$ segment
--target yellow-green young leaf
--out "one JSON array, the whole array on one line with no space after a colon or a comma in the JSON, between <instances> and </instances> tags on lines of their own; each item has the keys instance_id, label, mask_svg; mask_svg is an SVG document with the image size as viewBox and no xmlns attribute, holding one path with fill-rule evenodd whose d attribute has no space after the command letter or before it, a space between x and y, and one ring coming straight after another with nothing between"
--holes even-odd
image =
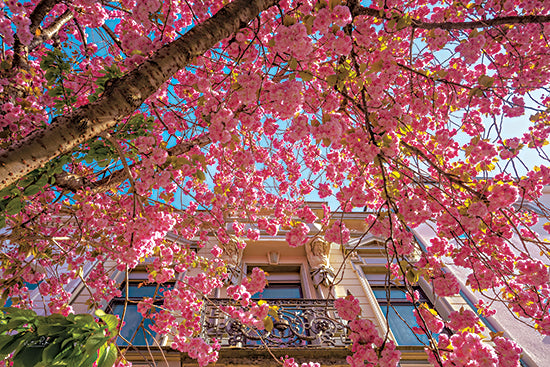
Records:
<instances>
[{"instance_id":1,"label":"yellow-green young leaf","mask_svg":"<svg viewBox=\"0 0 550 367\"><path fill-rule=\"evenodd\" d=\"M448 71L444 70L439 70L433 73L433 77L438 79L443 78L444 78L448 75Z\"/></svg>"},{"instance_id":2,"label":"yellow-green young leaf","mask_svg":"<svg viewBox=\"0 0 550 367\"><path fill-rule=\"evenodd\" d=\"M418 271L414 269L411 269L406 272L406 277L409 282L413 284L418 282L419 280L419 278Z\"/></svg>"},{"instance_id":3,"label":"yellow-green young leaf","mask_svg":"<svg viewBox=\"0 0 550 367\"><path fill-rule=\"evenodd\" d=\"M329 0L329 6L331 10L335 10L334 9L336 6L341 4L341 1L339 0Z\"/></svg>"},{"instance_id":4,"label":"yellow-green young leaf","mask_svg":"<svg viewBox=\"0 0 550 367\"><path fill-rule=\"evenodd\" d=\"M370 72L372 73L376 73L382 70L382 69L384 62L383 60L378 60L370 65Z\"/></svg>"},{"instance_id":5,"label":"yellow-green young leaf","mask_svg":"<svg viewBox=\"0 0 550 367\"><path fill-rule=\"evenodd\" d=\"M313 74L307 71L299 71L299 75L301 79L307 82L307 81L311 81L313 78Z\"/></svg>"},{"instance_id":6,"label":"yellow-green young leaf","mask_svg":"<svg viewBox=\"0 0 550 367\"><path fill-rule=\"evenodd\" d=\"M293 17L289 15L286 15L283 20L283 25L288 27L295 24L296 23L296 19Z\"/></svg>"},{"instance_id":7,"label":"yellow-green young leaf","mask_svg":"<svg viewBox=\"0 0 550 367\"><path fill-rule=\"evenodd\" d=\"M99 309L98 308L95 312L95 314L96 316L101 318L103 316L107 314L103 311L104 310Z\"/></svg>"},{"instance_id":8,"label":"yellow-green young leaf","mask_svg":"<svg viewBox=\"0 0 550 367\"><path fill-rule=\"evenodd\" d=\"M327 76L326 81L329 86L332 86L336 85L338 78L336 74L331 75Z\"/></svg>"},{"instance_id":9,"label":"yellow-green young leaf","mask_svg":"<svg viewBox=\"0 0 550 367\"><path fill-rule=\"evenodd\" d=\"M411 22L411 19L408 17L402 17L397 21L396 30L400 30L410 26Z\"/></svg>"},{"instance_id":10,"label":"yellow-green young leaf","mask_svg":"<svg viewBox=\"0 0 550 367\"><path fill-rule=\"evenodd\" d=\"M475 37L480 33L477 29L473 29L468 36L469 39L471 39Z\"/></svg>"},{"instance_id":11,"label":"yellow-green young leaf","mask_svg":"<svg viewBox=\"0 0 550 367\"><path fill-rule=\"evenodd\" d=\"M294 58L292 58L289 62L289 66L291 70L296 70L296 67L297 69L298 64L297 60Z\"/></svg>"},{"instance_id":12,"label":"yellow-green young leaf","mask_svg":"<svg viewBox=\"0 0 550 367\"><path fill-rule=\"evenodd\" d=\"M312 34L313 33L312 31L313 25L315 18L315 16L311 15L306 15L302 20L303 24L305 24L307 31L308 34Z\"/></svg>"},{"instance_id":13,"label":"yellow-green young leaf","mask_svg":"<svg viewBox=\"0 0 550 367\"><path fill-rule=\"evenodd\" d=\"M104 321L107 326L108 329L111 333L116 330L117 327L119 322L116 316L115 315L107 314L99 317Z\"/></svg>"},{"instance_id":14,"label":"yellow-green young leaf","mask_svg":"<svg viewBox=\"0 0 550 367\"><path fill-rule=\"evenodd\" d=\"M484 95L483 90L477 87L473 88L468 92L469 96L483 97Z\"/></svg>"},{"instance_id":15,"label":"yellow-green young leaf","mask_svg":"<svg viewBox=\"0 0 550 367\"><path fill-rule=\"evenodd\" d=\"M278 321L279 319L277 309L279 308L275 306L276 307L270 307L269 312L268 310L268 315L273 317L274 319Z\"/></svg>"},{"instance_id":16,"label":"yellow-green young leaf","mask_svg":"<svg viewBox=\"0 0 550 367\"><path fill-rule=\"evenodd\" d=\"M270 332L273 330L274 326L273 319L272 321L271 317L267 316L263 321L265 330L269 332Z\"/></svg>"},{"instance_id":17,"label":"yellow-green young leaf","mask_svg":"<svg viewBox=\"0 0 550 367\"><path fill-rule=\"evenodd\" d=\"M199 170L198 169L194 175L198 180L203 181L206 179L206 176L204 172Z\"/></svg>"},{"instance_id":18,"label":"yellow-green young leaf","mask_svg":"<svg viewBox=\"0 0 550 367\"><path fill-rule=\"evenodd\" d=\"M204 155L198 154L193 154L192 156L191 154L191 159L195 162L199 162L203 167L204 168L205 168L207 164L206 165L206 160Z\"/></svg>"},{"instance_id":19,"label":"yellow-green young leaf","mask_svg":"<svg viewBox=\"0 0 550 367\"><path fill-rule=\"evenodd\" d=\"M483 75L478 78L478 80L479 84L487 88L490 88L493 84L495 79L486 75Z\"/></svg>"},{"instance_id":20,"label":"yellow-green young leaf","mask_svg":"<svg viewBox=\"0 0 550 367\"><path fill-rule=\"evenodd\" d=\"M105 348L101 348L102 350L100 354L99 358L97 362L97 367L111 367L113 366L115 362L117 357L117 353L116 346L112 343L111 343Z\"/></svg>"}]
</instances>

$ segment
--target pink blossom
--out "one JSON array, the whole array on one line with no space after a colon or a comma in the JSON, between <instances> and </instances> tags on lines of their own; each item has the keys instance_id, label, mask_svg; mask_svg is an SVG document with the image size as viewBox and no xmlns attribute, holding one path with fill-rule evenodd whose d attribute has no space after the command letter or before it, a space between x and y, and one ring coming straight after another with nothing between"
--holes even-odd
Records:
<instances>
[{"instance_id":1,"label":"pink blossom","mask_svg":"<svg viewBox=\"0 0 550 367\"><path fill-rule=\"evenodd\" d=\"M493 339L495 346L495 350L498 356L499 363L499 367L516 367L520 366L520 358L522 350L516 343L508 339L501 337L497 337Z\"/></svg>"},{"instance_id":2,"label":"pink blossom","mask_svg":"<svg viewBox=\"0 0 550 367\"><path fill-rule=\"evenodd\" d=\"M262 269L255 267L252 272L251 276L244 279L242 284L246 289L249 293L254 294L260 292L264 289L267 284L266 273Z\"/></svg>"},{"instance_id":3,"label":"pink blossom","mask_svg":"<svg viewBox=\"0 0 550 367\"><path fill-rule=\"evenodd\" d=\"M286 241L288 242L289 246L294 247L303 246L308 240L307 234L309 233L309 228L304 222L300 222L295 225L287 232L286 237Z\"/></svg>"},{"instance_id":4,"label":"pink blossom","mask_svg":"<svg viewBox=\"0 0 550 367\"><path fill-rule=\"evenodd\" d=\"M462 309L459 311L453 311L449 316L450 320L447 324L447 326L454 330L459 331L471 328L473 328L476 333L478 333L484 330L484 328L479 319L473 311L466 309Z\"/></svg>"},{"instance_id":5,"label":"pink blossom","mask_svg":"<svg viewBox=\"0 0 550 367\"><path fill-rule=\"evenodd\" d=\"M361 311L359 300L352 296L353 295L349 295L344 298L339 298L335 300L335 306L338 312L339 316L346 320L351 321L355 319L360 315Z\"/></svg>"},{"instance_id":6,"label":"pink blossom","mask_svg":"<svg viewBox=\"0 0 550 367\"><path fill-rule=\"evenodd\" d=\"M425 323L429 331L436 334L440 333L444 327L444 323L441 319L437 314L435 310L430 309L426 306L420 306L419 308L414 310L414 314L418 324L423 325Z\"/></svg>"},{"instance_id":7,"label":"pink blossom","mask_svg":"<svg viewBox=\"0 0 550 367\"><path fill-rule=\"evenodd\" d=\"M326 230L325 235L325 239L330 242L341 243L347 243L350 238L350 233L349 229L345 225L345 224L339 221L335 221L330 228Z\"/></svg>"}]
</instances>

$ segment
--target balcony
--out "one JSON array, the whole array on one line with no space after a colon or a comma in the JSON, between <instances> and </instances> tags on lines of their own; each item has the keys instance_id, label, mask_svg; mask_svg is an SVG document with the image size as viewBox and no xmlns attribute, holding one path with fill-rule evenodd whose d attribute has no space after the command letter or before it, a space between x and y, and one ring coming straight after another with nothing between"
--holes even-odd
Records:
<instances>
[{"instance_id":1,"label":"balcony","mask_svg":"<svg viewBox=\"0 0 550 367\"><path fill-rule=\"evenodd\" d=\"M258 348L264 346L272 348L279 348L344 347L351 344L347 337L346 322L337 316L333 300L299 299L266 300L270 306L278 306L277 317L273 317L273 329L269 332L265 330L257 330L246 326L237 320L231 319L220 310L218 306L227 306L235 303L229 299L211 299L212 302L207 302L202 316L203 336L206 339L216 338L222 347Z\"/></svg>"}]
</instances>

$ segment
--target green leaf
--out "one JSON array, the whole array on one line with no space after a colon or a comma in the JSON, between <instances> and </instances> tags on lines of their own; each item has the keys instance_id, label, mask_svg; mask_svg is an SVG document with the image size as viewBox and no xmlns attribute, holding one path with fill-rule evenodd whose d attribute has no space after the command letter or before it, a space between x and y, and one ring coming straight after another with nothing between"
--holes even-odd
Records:
<instances>
[{"instance_id":1,"label":"green leaf","mask_svg":"<svg viewBox=\"0 0 550 367\"><path fill-rule=\"evenodd\" d=\"M61 350L61 346L57 340L56 340L50 344L46 347L44 349L42 353L42 360L45 361L52 361L60 351Z\"/></svg>"},{"instance_id":2,"label":"green leaf","mask_svg":"<svg viewBox=\"0 0 550 367\"><path fill-rule=\"evenodd\" d=\"M12 336L12 340L10 340L0 348L0 359L2 359L19 347L19 345L23 342L23 338L21 338L19 334Z\"/></svg>"},{"instance_id":3,"label":"green leaf","mask_svg":"<svg viewBox=\"0 0 550 367\"><path fill-rule=\"evenodd\" d=\"M18 353L13 357L13 367L32 367L41 361L42 355L42 349L44 348L38 347L25 347Z\"/></svg>"},{"instance_id":4,"label":"green leaf","mask_svg":"<svg viewBox=\"0 0 550 367\"><path fill-rule=\"evenodd\" d=\"M91 327L95 326L95 321L92 315L88 314L77 314L79 315L74 315L74 322L77 323L77 326L80 327L86 326Z\"/></svg>"},{"instance_id":5,"label":"green leaf","mask_svg":"<svg viewBox=\"0 0 550 367\"><path fill-rule=\"evenodd\" d=\"M115 315L107 314L99 317L104 321L107 326L108 329L111 333L116 330L117 326L118 326L119 322L116 316Z\"/></svg>"},{"instance_id":6,"label":"green leaf","mask_svg":"<svg viewBox=\"0 0 550 367\"><path fill-rule=\"evenodd\" d=\"M103 316L107 315L107 313L106 313L102 310L101 309L97 309L95 312L95 315L100 318Z\"/></svg>"},{"instance_id":7,"label":"green leaf","mask_svg":"<svg viewBox=\"0 0 550 367\"><path fill-rule=\"evenodd\" d=\"M299 75L302 80L307 82L312 80L313 78L313 74L311 72L307 71L299 71Z\"/></svg>"},{"instance_id":8,"label":"green leaf","mask_svg":"<svg viewBox=\"0 0 550 367\"><path fill-rule=\"evenodd\" d=\"M56 355L54 359L54 363L52 364L59 364L56 362L62 362L71 357L71 356L74 351L74 345L70 345L64 349L62 345L62 349L61 352Z\"/></svg>"},{"instance_id":9,"label":"green leaf","mask_svg":"<svg viewBox=\"0 0 550 367\"><path fill-rule=\"evenodd\" d=\"M24 192L24 195L29 196L35 195L36 194L40 191L40 187L36 185L31 185L27 187Z\"/></svg>"},{"instance_id":10,"label":"green leaf","mask_svg":"<svg viewBox=\"0 0 550 367\"><path fill-rule=\"evenodd\" d=\"M267 316L263 321L264 327L266 331L270 332L273 330L274 326L273 319L272 321L271 317Z\"/></svg>"},{"instance_id":11,"label":"green leaf","mask_svg":"<svg viewBox=\"0 0 550 367\"><path fill-rule=\"evenodd\" d=\"M112 367L114 364L116 360L117 356L117 351L116 346L112 343L111 343L105 348L101 348L103 349L103 351L100 355L100 357L97 362L97 367Z\"/></svg>"},{"instance_id":12,"label":"green leaf","mask_svg":"<svg viewBox=\"0 0 550 367\"><path fill-rule=\"evenodd\" d=\"M97 351L102 347L109 338L108 337L95 335L87 339L85 346L85 351L89 354L97 355ZM94 360L95 362L95 357Z\"/></svg>"},{"instance_id":13,"label":"green leaf","mask_svg":"<svg viewBox=\"0 0 550 367\"><path fill-rule=\"evenodd\" d=\"M338 78L339 77L335 74L334 74L326 77L326 81L329 86L333 86L336 85Z\"/></svg>"},{"instance_id":14,"label":"green leaf","mask_svg":"<svg viewBox=\"0 0 550 367\"><path fill-rule=\"evenodd\" d=\"M94 363L97 359L97 349L95 352L91 354L89 352L87 358L81 360L80 364L78 364L78 367L92 367Z\"/></svg>"},{"instance_id":15,"label":"green leaf","mask_svg":"<svg viewBox=\"0 0 550 367\"><path fill-rule=\"evenodd\" d=\"M7 344L13 340L14 336L12 335L0 335L0 350L2 350Z\"/></svg>"},{"instance_id":16,"label":"green leaf","mask_svg":"<svg viewBox=\"0 0 550 367\"><path fill-rule=\"evenodd\" d=\"M204 181L206 178L206 176L204 172L199 170L197 170L194 175L195 177L201 181Z\"/></svg>"},{"instance_id":17,"label":"green leaf","mask_svg":"<svg viewBox=\"0 0 550 367\"><path fill-rule=\"evenodd\" d=\"M15 215L19 213L21 211L22 207L21 199L18 197L16 197L9 201L5 209L7 214L10 215Z\"/></svg>"}]
</instances>

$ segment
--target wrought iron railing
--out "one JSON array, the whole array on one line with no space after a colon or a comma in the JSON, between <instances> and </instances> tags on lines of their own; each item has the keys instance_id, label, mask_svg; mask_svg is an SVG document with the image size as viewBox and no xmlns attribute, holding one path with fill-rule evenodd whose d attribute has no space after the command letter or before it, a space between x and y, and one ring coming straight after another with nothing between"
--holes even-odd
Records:
<instances>
[{"instance_id":1,"label":"wrought iron railing","mask_svg":"<svg viewBox=\"0 0 550 367\"><path fill-rule=\"evenodd\" d=\"M223 348L233 346L250 348L259 347L266 345L270 347L330 347L345 346L351 343L346 336L346 322L337 316L333 300L297 299L265 300L271 306L278 306L277 317L270 316L273 322L273 327L272 331L259 330L245 326L240 321L229 318L219 307L235 304L233 300L225 299L210 299L210 302L205 302L205 307L202 315L203 337L211 339L215 337Z\"/></svg>"}]
</instances>

